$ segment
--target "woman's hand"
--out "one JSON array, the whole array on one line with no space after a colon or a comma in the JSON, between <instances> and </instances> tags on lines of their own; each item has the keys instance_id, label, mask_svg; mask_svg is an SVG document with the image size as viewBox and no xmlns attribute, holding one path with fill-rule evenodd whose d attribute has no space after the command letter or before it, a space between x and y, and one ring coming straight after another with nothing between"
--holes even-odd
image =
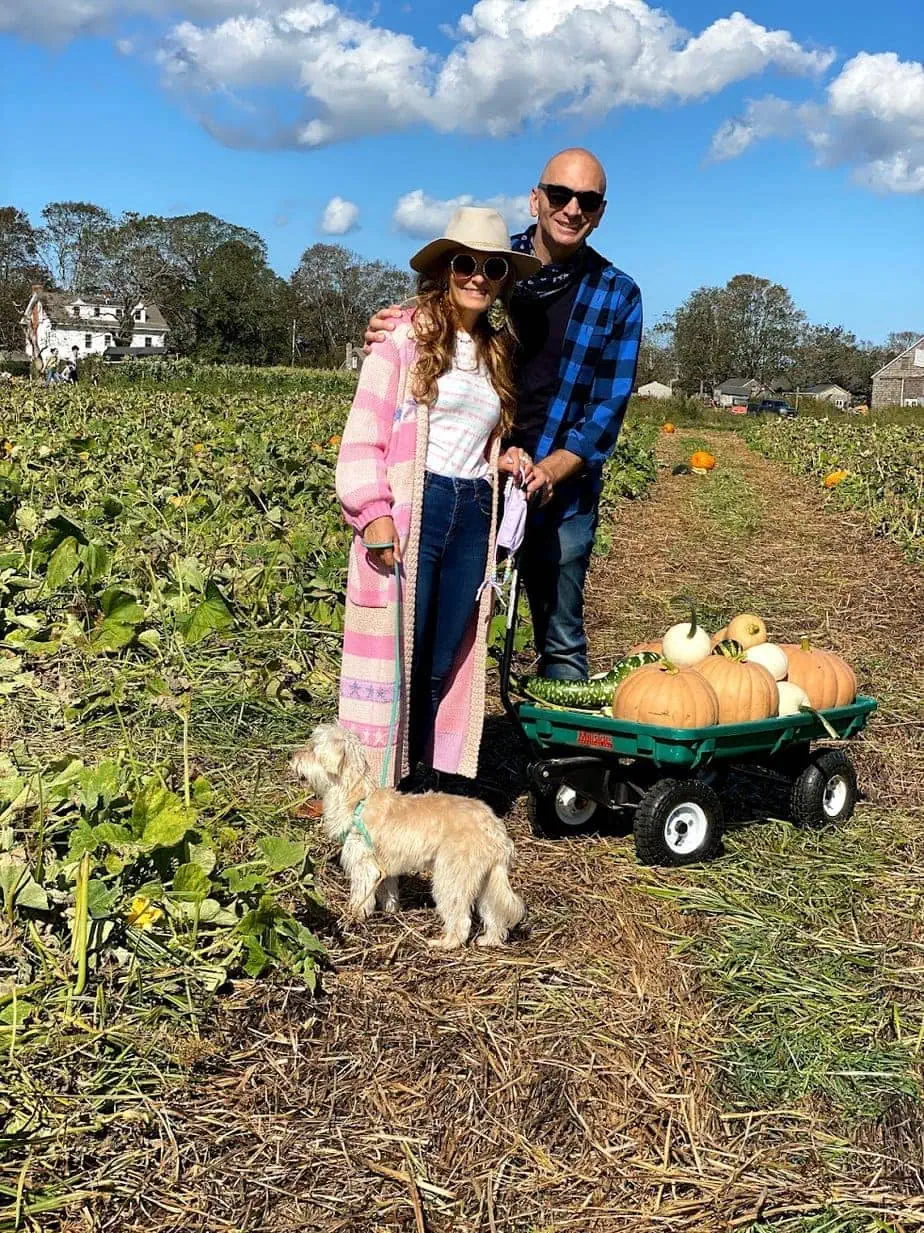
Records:
<instances>
[{"instance_id":1,"label":"woman's hand","mask_svg":"<svg viewBox=\"0 0 924 1233\"><path fill-rule=\"evenodd\" d=\"M529 455L521 448L510 446L498 459L498 470L502 473L513 475L521 485L527 481L532 471L533 465Z\"/></svg>"},{"instance_id":2,"label":"woman's hand","mask_svg":"<svg viewBox=\"0 0 924 1233\"><path fill-rule=\"evenodd\" d=\"M395 562L401 562L400 540L393 519L389 516L384 516L375 519L365 526L362 533L362 541L373 561L389 570L393 568ZM368 545L386 543L390 540L390 546L383 548L373 548Z\"/></svg>"}]
</instances>

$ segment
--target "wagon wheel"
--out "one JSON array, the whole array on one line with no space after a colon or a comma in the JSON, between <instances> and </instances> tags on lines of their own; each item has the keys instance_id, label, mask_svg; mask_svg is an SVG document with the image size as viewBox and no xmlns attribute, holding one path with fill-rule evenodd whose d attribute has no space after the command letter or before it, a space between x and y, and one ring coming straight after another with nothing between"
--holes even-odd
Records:
<instances>
[{"instance_id":1,"label":"wagon wheel","mask_svg":"<svg viewBox=\"0 0 924 1233\"><path fill-rule=\"evenodd\" d=\"M798 825L815 827L840 823L852 817L858 797L856 771L849 757L840 749L828 749L812 756L808 765L793 782L790 797L790 814Z\"/></svg>"},{"instance_id":2,"label":"wagon wheel","mask_svg":"<svg viewBox=\"0 0 924 1233\"><path fill-rule=\"evenodd\" d=\"M718 853L724 824L724 815L720 798L708 784L696 779L661 779L645 794L637 807L634 823L634 836L638 859L644 864L674 866L685 865L710 859Z\"/></svg>"},{"instance_id":3,"label":"wagon wheel","mask_svg":"<svg viewBox=\"0 0 924 1233\"><path fill-rule=\"evenodd\" d=\"M562 837L596 832L607 812L603 807L563 783L553 791L545 792L531 790L528 795L527 806L528 817L535 833L549 837Z\"/></svg>"}]
</instances>

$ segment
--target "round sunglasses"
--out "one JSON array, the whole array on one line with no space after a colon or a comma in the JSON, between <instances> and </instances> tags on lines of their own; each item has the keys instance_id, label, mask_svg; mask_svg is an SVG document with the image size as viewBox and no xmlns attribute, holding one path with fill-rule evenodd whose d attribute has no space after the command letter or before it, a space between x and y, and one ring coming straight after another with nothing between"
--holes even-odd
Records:
<instances>
[{"instance_id":1,"label":"round sunglasses","mask_svg":"<svg viewBox=\"0 0 924 1233\"><path fill-rule=\"evenodd\" d=\"M537 186L544 192L551 206L555 209L561 209L568 205L573 198L577 199L580 210L586 214L592 214L599 210L604 203L604 194L594 191L577 191L563 185L545 183L541 183Z\"/></svg>"},{"instance_id":2,"label":"round sunglasses","mask_svg":"<svg viewBox=\"0 0 924 1233\"><path fill-rule=\"evenodd\" d=\"M480 271L488 281L499 282L506 278L510 267L506 258L498 256L491 256L478 260L472 253L461 252L454 255L450 262L450 268L455 275L468 278L473 276Z\"/></svg>"}]
</instances>

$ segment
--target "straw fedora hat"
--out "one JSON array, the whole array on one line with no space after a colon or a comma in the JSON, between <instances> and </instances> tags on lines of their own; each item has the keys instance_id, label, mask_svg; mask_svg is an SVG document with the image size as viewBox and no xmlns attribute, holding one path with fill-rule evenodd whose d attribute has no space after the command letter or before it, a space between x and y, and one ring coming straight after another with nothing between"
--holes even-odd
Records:
<instances>
[{"instance_id":1,"label":"straw fedora hat","mask_svg":"<svg viewBox=\"0 0 924 1233\"><path fill-rule=\"evenodd\" d=\"M510 246L509 231L501 214L496 210L482 207L464 206L456 210L446 227L445 234L422 247L410 260L410 267L420 273L429 273L440 257L461 248L504 256L509 260L517 280L527 277L541 268L541 261L532 255L513 251Z\"/></svg>"}]
</instances>

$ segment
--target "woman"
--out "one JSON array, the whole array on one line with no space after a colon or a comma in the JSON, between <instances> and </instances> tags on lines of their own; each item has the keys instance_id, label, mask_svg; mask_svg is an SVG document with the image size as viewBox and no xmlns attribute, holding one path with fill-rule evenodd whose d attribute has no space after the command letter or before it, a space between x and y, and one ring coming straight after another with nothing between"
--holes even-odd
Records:
<instances>
[{"instance_id":1,"label":"woman","mask_svg":"<svg viewBox=\"0 0 924 1233\"><path fill-rule=\"evenodd\" d=\"M410 262L419 275L417 306L366 359L343 436L337 468L337 490L345 518L354 533L349 565L339 722L359 735L375 773L387 762L389 783L396 784L416 762L474 777L483 721L486 640L491 604L489 577L497 508L497 469L517 471L521 460L514 449L499 458L500 439L512 424L515 406L512 360L514 342L504 311L515 282L540 268L536 257L511 251L505 220L494 210L465 206L455 213L443 236L423 247ZM401 630L397 647L395 561L400 565Z\"/></svg>"}]
</instances>

